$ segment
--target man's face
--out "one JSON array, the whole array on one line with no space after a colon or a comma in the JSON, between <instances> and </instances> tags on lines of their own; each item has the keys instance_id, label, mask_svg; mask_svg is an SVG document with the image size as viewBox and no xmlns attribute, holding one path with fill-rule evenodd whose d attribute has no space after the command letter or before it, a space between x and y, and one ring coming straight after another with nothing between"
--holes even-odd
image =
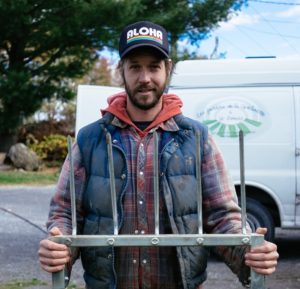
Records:
<instances>
[{"instance_id":1,"label":"man's face","mask_svg":"<svg viewBox=\"0 0 300 289\"><path fill-rule=\"evenodd\" d=\"M158 104L166 86L167 78L167 72L165 64L165 61L158 57L154 54L149 52L141 51L136 52L129 55L124 62L123 67L123 75L125 87L130 102L139 109L146 110L150 109L154 107Z\"/></svg>"}]
</instances>

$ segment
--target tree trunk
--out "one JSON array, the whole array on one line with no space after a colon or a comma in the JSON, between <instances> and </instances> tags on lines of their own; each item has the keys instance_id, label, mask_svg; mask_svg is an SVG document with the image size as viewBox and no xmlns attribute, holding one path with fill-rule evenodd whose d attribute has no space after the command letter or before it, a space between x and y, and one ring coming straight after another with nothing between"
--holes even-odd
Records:
<instances>
[{"instance_id":1,"label":"tree trunk","mask_svg":"<svg viewBox=\"0 0 300 289\"><path fill-rule=\"evenodd\" d=\"M14 145L17 141L17 135L15 134L1 134L0 137L0 152L7 153L12 145Z\"/></svg>"}]
</instances>

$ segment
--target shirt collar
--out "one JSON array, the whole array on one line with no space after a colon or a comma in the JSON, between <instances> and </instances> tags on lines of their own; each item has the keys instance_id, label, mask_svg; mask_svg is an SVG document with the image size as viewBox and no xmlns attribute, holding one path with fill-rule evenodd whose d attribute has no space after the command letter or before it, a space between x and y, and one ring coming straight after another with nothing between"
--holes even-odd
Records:
<instances>
[{"instance_id":1,"label":"shirt collar","mask_svg":"<svg viewBox=\"0 0 300 289\"><path fill-rule=\"evenodd\" d=\"M165 131L177 131L180 129L172 116L171 118L157 125L156 129L159 128L160 128ZM120 128L124 128L129 126L129 125L121 120L115 116L114 117L112 121L112 125L114 125Z\"/></svg>"}]
</instances>

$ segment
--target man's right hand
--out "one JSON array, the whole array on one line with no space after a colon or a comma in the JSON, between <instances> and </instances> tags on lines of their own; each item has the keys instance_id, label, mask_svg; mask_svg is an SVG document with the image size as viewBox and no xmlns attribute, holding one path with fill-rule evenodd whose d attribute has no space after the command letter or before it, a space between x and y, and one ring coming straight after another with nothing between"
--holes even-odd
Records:
<instances>
[{"instance_id":1,"label":"man's right hand","mask_svg":"<svg viewBox=\"0 0 300 289\"><path fill-rule=\"evenodd\" d=\"M69 262L71 257L71 254L69 248L65 245L56 243L47 239L45 239L40 242L40 246L38 251L40 264L42 269L46 271L51 273L63 270L65 266L65 264ZM53 227L50 231L50 236L55 236L62 235L62 233L57 227Z\"/></svg>"}]
</instances>

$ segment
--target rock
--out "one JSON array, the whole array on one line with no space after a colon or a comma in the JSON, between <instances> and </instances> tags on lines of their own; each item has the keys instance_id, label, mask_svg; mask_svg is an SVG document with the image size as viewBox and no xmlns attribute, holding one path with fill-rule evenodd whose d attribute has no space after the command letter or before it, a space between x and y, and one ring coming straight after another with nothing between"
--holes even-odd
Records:
<instances>
[{"instance_id":1,"label":"rock","mask_svg":"<svg viewBox=\"0 0 300 289\"><path fill-rule=\"evenodd\" d=\"M34 171L38 170L40 163L40 161L38 157L34 151L30 150L27 146L22 143L17 143L11 147L7 155L8 157L11 161L14 167L19 168L21 168L27 171Z\"/></svg>"}]
</instances>

